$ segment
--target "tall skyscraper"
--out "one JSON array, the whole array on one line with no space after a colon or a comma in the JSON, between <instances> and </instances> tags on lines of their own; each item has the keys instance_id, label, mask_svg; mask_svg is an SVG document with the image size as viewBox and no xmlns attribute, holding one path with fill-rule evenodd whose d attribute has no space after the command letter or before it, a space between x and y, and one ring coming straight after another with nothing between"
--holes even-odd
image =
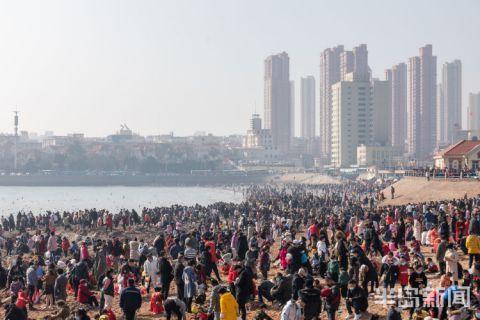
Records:
<instances>
[{"instance_id":1,"label":"tall skyscraper","mask_svg":"<svg viewBox=\"0 0 480 320\"><path fill-rule=\"evenodd\" d=\"M349 73L345 81L338 82L332 86L332 114L331 157L331 164L337 167L347 167L357 163L357 147L362 144L372 144L373 129L369 126L372 124L370 107L371 103L370 83L362 79L354 79L354 73Z\"/></svg>"},{"instance_id":2,"label":"tall skyscraper","mask_svg":"<svg viewBox=\"0 0 480 320\"><path fill-rule=\"evenodd\" d=\"M344 50L344 46L337 46L337 47L326 49L320 54L320 66L319 89L320 113L320 151L322 159L326 163L330 163L331 145L331 126L332 116L331 112L332 108L332 85L340 81L341 79L341 55Z\"/></svg>"},{"instance_id":3,"label":"tall skyscraper","mask_svg":"<svg viewBox=\"0 0 480 320\"><path fill-rule=\"evenodd\" d=\"M468 130L476 131L480 130L480 92L476 93L470 93L469 96L468 115L467 119L468 123Z\"/></svg>"},{"instance_id":4,"label":"tall skyscraper","mask_svg":"<svg viewBox=\"0 0 480 320\"><path fill-rule=\"evenodd\" d=\"M340 80L342 81L346 80L346 75L354 71L354 62L355 64L353 51L345 51L340 53Z\"/></svg>"},{"instance_id":5,"label":"tall skyscraper","mask_svg":"<svg viewBox=\"0 0 480 320\"><path fill-rule=\"evenodd\" d=\"M300 92L301 90L301 137L304 139L311 139L315 138L315 78L312 76L308 76L301 79Z\"/></svg>"},{"instance_id":6,"label":"tall skyscraper","mask_svg":"<svg viewBox=\"0 0 480 320\"><path fill-rule=\"evenodd\" d=\"M461 129L462 115L461 117L462 105L462 66L460 60L455 60L452 62L447 62L442 65L442 79L438 88L437 111L437 124L436 128L437 132L437 146L455 143L454 138L456 131Z\"/></svg>"},{"instance_id":7,"label":"tall skyscraper","mask_svg":"<svg viewBox=\"0 0 480 320\"><path fill-rule=\"evenodd\" d=\"M287 53L284 52L267 57L265 61L264 90L264 113L265 129L271 130L273 146L279 151L284 153L289 151L291 139L291 112L289 66L289 57Z\"/></svg>"},{"instance_id":8,"label":"tall skyscraper","mask_svg":"<svg viewBox=\"0 0 480 320\"><path fill-rule=\"evenodd\" d=\"M295 82L294 80L290 80L290 116L289 114L290 120L290 137L292 140L295 136L295 105L296 107L295 100Z\"/></svg>"},{"instance_id":9,"label":"tall skyscraper","mask_svg":"<svg viewBox=\"0 0 480 320\"><path fill-rule=\"evenodd\" d=\"M367 46L366 44L362 44L358 46L353 48L354 65L353 72L355 72L357 78L366 80L370 80L370 69L368 63L368 53Z\"/></svg>"},{"instance_id":10,"label":"tall skyscraper","mask_svg":"<svg viewBox=\"0 0 480 320\"><path fill-rule=\"evenodd\" d=\"M420 55L410 58L408 62L408 93L407 150L410 156L418 160L430 160L431 155L435 148L436 136L436 67L437 58L432 53L432 45L427 45L424 47L420 48Z\"/></svg>"},{"instance_id":11,"label":"tall skyscraper","mask_svg":"<svg viewBox=\"0 0 480 320\"><path fill-rule=\"evenodd\" d=\"M371 93L370 92L371 100L371 109L369 117L370 121L370 125L371 139L370 143L374 145L389 147L392 145L391 135L392 119L392 106L391 108L392 101L389 81L383 81L375 79L371 81L370 87Z\"/></svg>"},{"instance_id":12,"label":"tall skyscraper","mask_svg":"<svg viewBox=\"0 0 480 320\"><path fill-rule=\"evenodd\" d=\"M344 46L339 46L327 49L322 52L320 56L319 98L320 102L320 148L321 156L326 163L330 162L331 149L332 121L332 85L347 78L350 73L355 73L355 78L367 81L370 79L370 69L368 65L368 53L366 44L362 44L350 51L344 51Z\"/></svg>"},{"instance_id":13,"label":"tall skyscraper","mask_svg":"<svg viewBox=\"0 0 480 320\"><path fill-rule=\"evenodd\" d=\"M407 136L407 66L404 62L399 64L395 65L390 69L386 69L386 79L389 83L391 102L391 138L392 146L395 147L405 148L405 144Z\"/></svg>"}]
</instances>

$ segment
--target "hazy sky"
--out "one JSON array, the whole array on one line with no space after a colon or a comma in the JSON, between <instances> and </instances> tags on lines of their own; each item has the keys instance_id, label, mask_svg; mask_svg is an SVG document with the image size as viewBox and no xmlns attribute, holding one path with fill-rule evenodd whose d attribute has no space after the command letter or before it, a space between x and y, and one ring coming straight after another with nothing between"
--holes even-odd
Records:
<instances>
[{"instance_id":1,"label":"hazy sky","mask_svg":"<svg viewBox=\"0 0 480 320\"><path fill-rule=\"evenodd\" d=\"M438 58L438 78L443 62L461 58L463 65L463 106L467 105L467 92L480 91L480 49L478 17L480 13L480 0L401 0L396 1L378 0L323 1L291 0L170 0L166 1L126 0L35 0L27 1L0 1L0 132L11 132L15 104L21 112L21 129L42 133L46 130L54 130L56 134L83 132L90 136L109 134L117 130L120 123L126 123L135 131L144 134L156 134L174 131L176 135L188 135L198 130L219 134L244 133L255 104L258 112L263 115L263 61L266 56L283 51L290 55L291 79L297 82L301 76L315 75L318 90L319 52L328 47L343 44L349 49L360 43L368 43L369 60L374 76L383 78L385 68L416 55L420 46L431 43ZM297 110L299 110L299 84L297 84Z\"/></svg>"}]
</instances>

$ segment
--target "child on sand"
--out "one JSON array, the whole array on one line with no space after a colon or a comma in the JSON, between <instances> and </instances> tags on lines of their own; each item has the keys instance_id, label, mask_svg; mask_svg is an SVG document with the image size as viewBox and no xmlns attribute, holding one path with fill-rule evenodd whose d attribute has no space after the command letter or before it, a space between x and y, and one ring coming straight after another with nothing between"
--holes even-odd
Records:
<instances>
[{"instance_id":1,"label":"child on sand","mask_svg":"<svg viewBox=\"0 0 480 320\"><path fill-rule=\"evenodd\" d=\"M164 313L163 300L161 293L161 288L159 287L155 287L154 290L155 291L151 297L150 304L150 311L154 314L160 314Z\"/></svg>"}]
</instances>

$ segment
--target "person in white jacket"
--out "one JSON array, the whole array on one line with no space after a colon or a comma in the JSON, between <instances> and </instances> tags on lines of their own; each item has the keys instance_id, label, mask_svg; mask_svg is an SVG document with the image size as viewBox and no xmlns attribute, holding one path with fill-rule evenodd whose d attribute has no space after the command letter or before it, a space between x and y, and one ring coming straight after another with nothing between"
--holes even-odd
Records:
<instances>
[{"instance_id":1,"label":"person in white jacket","mask_svg":"<svg viewBox=\"0 0 480 320\"><path fill-rule=\"evenodd\" d=\"M150 286L151 288L153 284L153 288L159 286L159 270L157 257L153 256L152 253L149 253L145 262L144 263L143 267L146 274L147 275L148 275L150 279L147 288L147 292L149 292Z\"/></svg>"},{"instance_id":2,"label":"person in white jacket","mask_svg":"<svg viewBox=\"0 0 480 320\"><path fill-rule=\"evenodd\" d=\"M139 243L136 237L135 239L129 242L130 251L129 256L129 258L135 260L135 261L139 261L140 256L139 251Z\"/></svg>"},{"instance_id":3,"label":"person in white jacket","mask_svg":"<svg viewBox=\"0 0 480 320\"><path fill-rule=\"evenodd\" d=\"M296 301L292 299L288 301L282 310L281 316L281 320L302 320L304 319L303 310L305 303L299 299Z\"/></svg>"}]
</instances>

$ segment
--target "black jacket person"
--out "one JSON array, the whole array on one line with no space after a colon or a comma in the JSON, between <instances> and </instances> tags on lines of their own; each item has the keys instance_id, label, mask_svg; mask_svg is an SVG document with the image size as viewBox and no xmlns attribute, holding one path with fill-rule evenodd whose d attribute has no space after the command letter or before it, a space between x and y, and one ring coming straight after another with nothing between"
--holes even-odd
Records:
<instances>
[{"instance_id":1,"label":"black jacket person","mask_svg":"<svg viewBox=\"0 0 480 320\"><path fill-rule=\"evenodd\" d=\"M122 290L120 297L120 308L123 310L126 320L134 320L136 311L141 307L142 302L142 298L139 289L135 287L133 278L128 279L128 287Z\"/></svg>"},{"instance_id":2,"label":"black jacket person","mask_svg":"<svg viewBox=\"0 0 480 320\"><path fill-rule=\"evenodd\" d=\"M173 279L173 268L168 260L165 256L164 252L160 252L160 259L158 263L159 265L160 279L162 287L162 294L166 300L169 294L170 284Z\"/></svg>"},{"instance_id":3,"label":"black jacket person","mask_svg":"<svg viewBox=\"0 0 480 320\"><path fill-rule=\"evenodd\" d=\"M306 320L317 319L321 311L320 290L313 287L313 280L309 277L305 282L305 288L299 291L299 296L305 304L304 311L304 319Z\"/></svg>"}]
</instances>

